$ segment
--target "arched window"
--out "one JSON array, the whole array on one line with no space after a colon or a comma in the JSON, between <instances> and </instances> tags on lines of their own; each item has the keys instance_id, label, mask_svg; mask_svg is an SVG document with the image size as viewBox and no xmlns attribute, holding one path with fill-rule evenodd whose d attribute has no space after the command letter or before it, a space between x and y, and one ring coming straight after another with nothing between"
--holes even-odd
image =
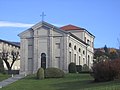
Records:
<instances>
[{"instance_id":1,"label":"arched window","mask_svg":"<svg viewBox=\"0 0 120 90\"><path fill-rule=\"evenodd\" d=\"M83 65L87 63L85 63L85 58L83 58Z\"/></svg>"},{"instance_id":2,"label":"arched window","mask_svg":"<svg viewBox=\"0 0 120 90\"><path fill-rule=\"evenodd\" d=\"M76 44L74 47L74 50L76 50Z\"/></svg>"},{"instance_id":3,"label":"arched window","mask_svg":"<svg viewBox=\"0 0 120 90\"><path fill-rule=\"evenodd\" d=\"M90 63L90 56L88 54L88 67Z\"/></svg>"},{"instance_id":4,"label":"arched window","mask_svg":"<svg viewBox=\"0 0 120 90\"><path fill-rule=\"evenodd\" d=\"M41 67L44 69L46 69L46 54L45 53L41 53Z\"/></svg>"},{"instance_id":5,"label":"arched window","mask_svg":"<svg viewBox=\"0 0 120 90\"><path fill-rule=\"evenodd\" d=\"M69 52L69 58L70 62L72 62L71 57L71 55L72 57L71 52Z\"/></svg>"},{"instance_id":6,"label":"arched window","mask_svg":"<svg viewBox=\"0 0 120 90\"><path fill-rule=\"evenodd\" d=\"M85 51L83 49L83 54L85 54Z\"/></svg>"},{"instance_id":7,"label":"arched window","mask_svg":"<svg viewBox=\"0 0 120 90\"><path fill-rule=\"evenodd\" d=\"M80 64L81 60L80 62L81 58L79 55L79 66Z\"/></svg>"},{"instance_id":8,"label":"arched window","mask_svg":"<svg viewBox=\"0 0 120 90\"><path fill-rule=\"evenodd\" d=\"M71 43L69 43L69 47L71 47Z\"/></svg>"},{"instance_id":9,"label":"arched window","mask_svg":"<svg viewBox=\"0 0 120 90\"><path fill-rule=\"evenodd\" d=\"M74 54L74 62L76 65L76 54Z\"/></svg>"},{"instance_id":10,"label":"arched window","mask_svg":"<svg viewBox=\"0 0 120 90\"><path fill-rule=\"evenodd\" d=\"M81 51L80 47L78 51L81 52Z\"/></svg>"}]
</instances>

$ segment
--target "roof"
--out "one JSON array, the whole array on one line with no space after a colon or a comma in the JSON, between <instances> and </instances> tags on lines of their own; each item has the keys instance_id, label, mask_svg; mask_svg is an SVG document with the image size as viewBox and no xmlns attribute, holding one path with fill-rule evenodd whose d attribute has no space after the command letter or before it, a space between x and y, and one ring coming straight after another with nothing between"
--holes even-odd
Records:
<instances>
[{"instance_id":1,"label":"roof","mask_svg":"<svg viewBox=\"0 0 120 90\"><path fill-rule=\"evenodd\" d=\"M13 44L13 45L20 46L20 42L9 42Z\"/></svg>"},{"instance_id":2,"label":"roof","mask_svg":"<svg viewBox=\"0 0 120 90\"><path fill-rule=\"evenodd\" d=\"M70 35L75 38L81 42L86 45L90 45L88 44L79 38L73 34L69 32Z\"/></svg>"},{"instance_id":3,"label":"roof","mask_svg":"<svg viewBox=\"0 0 120 90\"><path fill-rule=\"evenodd\" d=\"M3 42L8 44L11 45L15 46L20 48L20 43L18 42L12 42L0 39L0 42Z\"/></svg>"},{"instance_id":4,"label":"roof","mask_svg":"<svg viewBox=\"0 0 120 90\"><path fill-rule=\"evenodd\" d=\"M86 30L83 28L79 27L69 24L70 25L66 25L62 27L59 28L66 31L69 30Z\"/></svg>"},{"instance_id":5,"label":"roof","mask_svg":"<svg viewBox=\"0 0 120 90\"><path fill-rule=\"evenodd\" d=\"M66 25L62 27L59 28L65 31L75 30L86 31L87 32L94 37L96 37L94 35L89 32L84 28L79 27L74 25L68 24L70 25Z\"/></svg>"}]
</instances>

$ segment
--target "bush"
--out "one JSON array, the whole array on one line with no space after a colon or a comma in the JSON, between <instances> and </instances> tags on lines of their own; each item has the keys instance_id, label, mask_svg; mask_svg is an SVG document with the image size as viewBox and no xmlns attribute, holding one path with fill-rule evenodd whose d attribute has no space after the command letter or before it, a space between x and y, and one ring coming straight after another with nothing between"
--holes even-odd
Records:
<instances>
[{"instance_id":1,"label":"bush","mask_svg":"<svg viewBox=\"0 0 120 90\"><path fill-rule=\"evenodd\" d=\"M68 67L69 73L76 73L77 71L75 63L70 63Z\"/></svg>"},{"instance_id":2,"label":"bush","mask_svg":"<svg viewBox=\"0 0 120 90\"><path fill-rule=\"evenodd\" d=\"M76 69L79 74L82 70L82 66L80 65L76 65Z\"/></svg>"},{"instance_id":3,"label":"bush","mask_svg":"<svg viewBox=\"0 0 120 90\"><path fill-rule=\"evenodd\" d=\"M64 77L65 73L61 70L57 68L48 68L46 69L45 70L45 77L48 78L60 78Z\"/></svg>"},{"instance_id":4,"label":"bush","mask_svg":"<svg viewBox=\"0 0 120 90\"><path fill-rule=\"evenodd\" d=\"M39 68L37 72L37 79L44 79L44 69L43 68Z\"/></svg>"},{"instance_id":5,"label":"bush","mask_svg":"<svg viewBox=\"0 0 120 90\"><path fill-rule=\"evenodd\" d=\"M113 61L108 60L106 61L102 61L94 64L92 68L93 73L91 75L94 77L95 81L99 81L97 82L104 81L110 81L115 79L120 78L120 60L111 60Z\"/></svg>"},{"instance_id":6,"label":"bush","mask_svg":"<svg viewBox=\"0 0 120 90\"><path fill-rule=\"evenodd\" d=\"M0 57L0 73L4 73L4 67L2 59Z\"/></svg>"},{"instance_id":7,"label":"bush","mask_svg":"<svg viewBox=\"0 0 120 90\"><path fill-rule=\"evenodd\" d=\"M110 61L110 65L111 73L113 73L114 79L120 79L120 59L117 59Z\"/></svg>"},{"instance_id":8,"label":"bush","mask_svg":"<svg viewBox=\"0 0 120 90\"><path fill-rule=\"evenodd\" d=\"M82 68L82 71L87 72L89 71L89 68L85 63Z\"/></svg>"}]
</instances>

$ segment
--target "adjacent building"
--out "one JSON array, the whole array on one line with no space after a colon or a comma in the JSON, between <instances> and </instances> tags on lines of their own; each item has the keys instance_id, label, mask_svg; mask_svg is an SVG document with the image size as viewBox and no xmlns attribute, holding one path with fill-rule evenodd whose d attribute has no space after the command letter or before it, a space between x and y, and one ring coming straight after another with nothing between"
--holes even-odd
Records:
<instances>
[{"instance_id":1,"label":"adjacent building","mask_svg":"<svg viewBox=\"0 0 120 90\"><path fill-rule=\"evenodd\" d=\"M8 52L9 53L8 57L8 61L11 65L12 61L11 54L12 51L16 52L20 52L20 43L18 42L12 42L0 39L0 54L1 56L4 51L4 53ZM13 65L12 70L20 70L20 57L18 60L17 59ZM9 70L8 69L5 62L3 61L4 66L5 70Z\"/></svg>"}]
</instances>

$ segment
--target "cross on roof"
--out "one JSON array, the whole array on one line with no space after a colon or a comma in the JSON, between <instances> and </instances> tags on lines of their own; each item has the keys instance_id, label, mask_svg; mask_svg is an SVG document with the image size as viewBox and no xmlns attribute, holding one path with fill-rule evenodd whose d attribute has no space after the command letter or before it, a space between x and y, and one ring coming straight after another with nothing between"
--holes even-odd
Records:
<instances>
[{"instance_id":1,"label":"cross on roof","mask_svg":"<svg viewBox=\"0 0 120 90\"><path fill-rule=\"evenodd\" d=\"M44 21L44 17L46 16L43 11L42 14L40 16L42 17L42 21Z\"/></svg>"}]
</instances>

